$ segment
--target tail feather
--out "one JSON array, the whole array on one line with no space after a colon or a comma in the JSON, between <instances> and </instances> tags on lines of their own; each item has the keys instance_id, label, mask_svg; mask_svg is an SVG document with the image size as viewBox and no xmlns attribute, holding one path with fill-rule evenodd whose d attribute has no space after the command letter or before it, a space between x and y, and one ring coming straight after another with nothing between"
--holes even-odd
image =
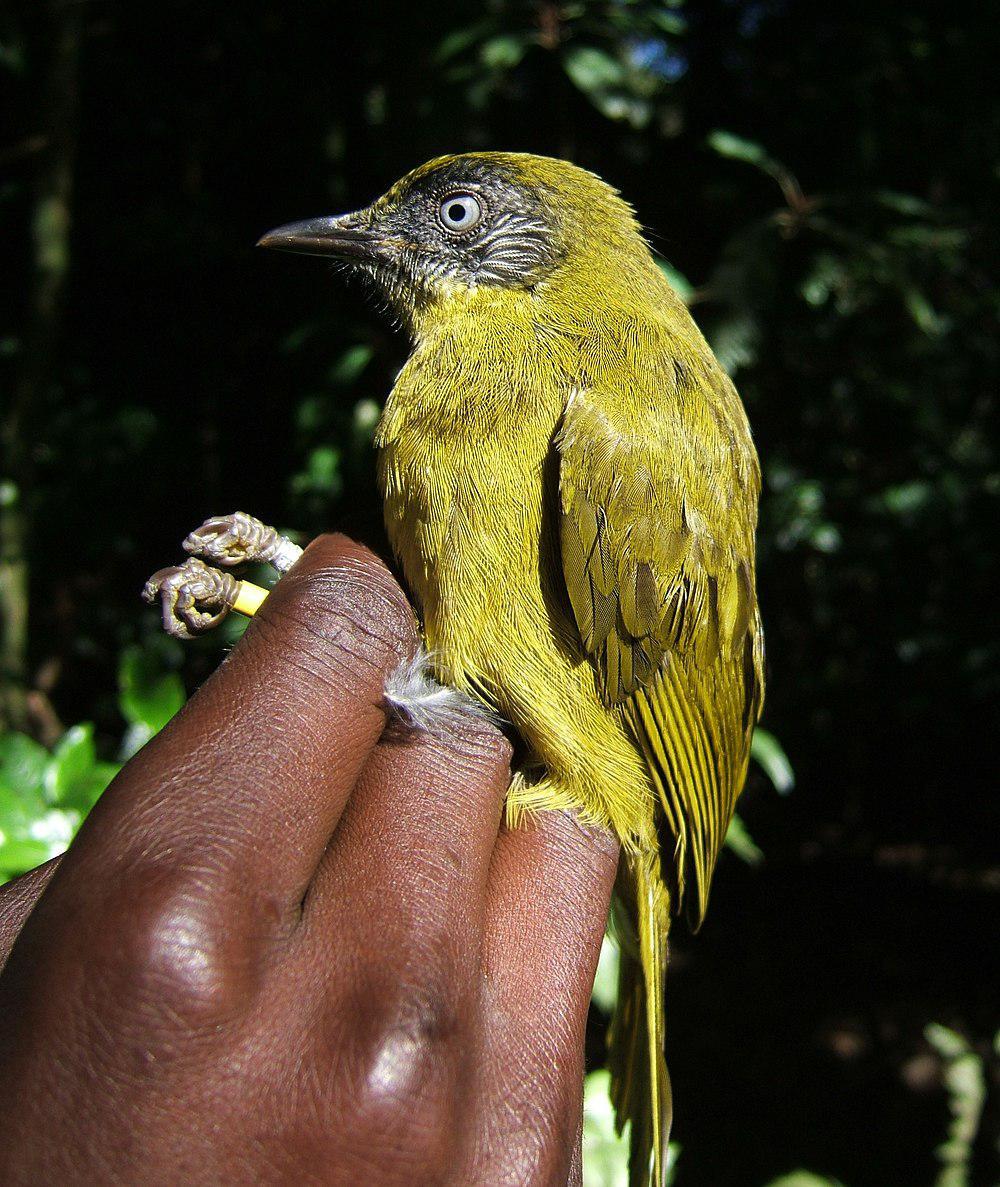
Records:
<instances>
[{"instance_id":1,"label":"tail feather","mask_svg":"<svg viewBox=\"0 0 1000 1187\"><path fill-rule=\"evenodd\" d=\"M609 1035L609 1066L611 1074L611 1093L619 1133L630 1122L629 1187L663 1187L666 1171L666 1156L671 1123L671 1091L664 1055L663 985L665 976L670 915L669 893L660 875L655 855L638 855L629 862L617 890L616 930L621 953L617 1004Z\"/></svg>"}]
</instances>

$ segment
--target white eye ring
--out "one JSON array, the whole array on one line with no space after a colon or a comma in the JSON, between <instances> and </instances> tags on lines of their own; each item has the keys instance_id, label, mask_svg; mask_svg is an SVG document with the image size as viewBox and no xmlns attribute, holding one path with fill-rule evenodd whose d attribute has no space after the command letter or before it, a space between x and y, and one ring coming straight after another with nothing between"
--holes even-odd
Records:
<instances>
[{"instance_id":1,"label":"white eye ring","mask_svg":"<svg viewBox=\"0 0 1000 1187\"><path fill-rule=\"evenodd\" d=\"M456 192L446 197L442 202L439 209L439 218L446 230L456 233L463 233L472 229L482 220L484 211L479 199L467 192Z\"/></svg>"}]
</instances>

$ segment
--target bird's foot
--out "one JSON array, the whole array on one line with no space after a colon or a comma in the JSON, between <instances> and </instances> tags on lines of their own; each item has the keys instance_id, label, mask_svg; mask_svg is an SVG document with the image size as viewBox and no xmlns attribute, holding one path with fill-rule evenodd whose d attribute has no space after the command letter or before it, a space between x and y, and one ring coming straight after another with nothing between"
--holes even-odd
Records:
<instances>
[{"instance_id":1,"label":"bird's foot","mask_svg":"<svg viewBox=\"0 0 1000 1187\"><path fill-rule=\"evenodd\" d=\"M188 639L215 627L234 609L249 616L253 615L267 596L267 590L204 563L201 557L227 568L250 563L267 563L283 574L301 556L302 548L247 513L237 512L230 515L213 517L187 536L183 543L184 549L193 555L182 564L159 570L146 583L142 595L148 603L161 600L164 630L174 637Z\"/></svg>"},{"instance_id":2,"label":"bird's foot","mask_svg":"<svg viewBox=\"0 0 1000 1187\"><path fill-rule=\"evenodd\" d=\"M150 604L161 598L163 625L166 632L175 638L189 639L218 625L235 605L238 599L241 582L231 574L215 569L192 557L180 565L163 568L154 573L145 584L142 597Z\"/></svg>"},{"instance_id":3,"label":"bird's foot","mask_svg":"<svg viewBox=\"0 0 1000 1187\"><path fill-rule=\"evenodd\" d=\"M183 546L187 552L226 567L231 567L247 563L268 563L280 573L286 572L301 555L302 549L275 529L243 511L210 518L184 539Z\"/></svg>"}]
</instances>

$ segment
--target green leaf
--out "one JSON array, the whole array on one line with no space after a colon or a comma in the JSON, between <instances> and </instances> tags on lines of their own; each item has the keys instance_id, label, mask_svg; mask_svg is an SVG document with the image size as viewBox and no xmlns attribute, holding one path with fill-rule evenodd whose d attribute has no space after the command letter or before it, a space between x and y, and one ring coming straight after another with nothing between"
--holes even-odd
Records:
<instances>
[{"instance_id":1,"label":"green leaf","mask_svg":"<svg viewBox=\"0 0 1000 1187\"><path fill-rule=\"evenodd\" d=\"M715 130L709 134L707 141L710 147L721 156L741 161L755 166L770 174L777 168L777 164L760 144L723 130Z\"/></svg>"},{"instance_id":2,"label":"green leaf","mask_svg":"<svg viewBox=\"0 0 1000 1187\"><path fill-rule=\"evenodd\" d=\"M818 551L825 553L832 553L838 551L842 543L842 538L840 533L834 525L825 523L814 528L809 535L809 543Z\"/></svg>"},{"instance_id":3,"label":"green leaf","mask_svg":"<svg viewBox=\"0 0 1000 1187\"><path fill-rule=\"evenodd\" d=\"M934 491L930 483L924 480L915 480L885 488L877 501L890 513L897 516L909 515L928 507L933 497Z\"/></svg>"},{"instance_id":4,"label":"green leaf","mask_svg":"<svg viewBox=\"0 0 1000 1187\"><path fill-rule=\"evenodd\" d=\"M46 861L53 855L47 842L28 839L7 839L0 830L0 879L5 880L15 877L32 869Z\"/></svg>"},{"instance_id":5,"label":"green leaf","mask_svg":"<svg viewBox=\"0 0 1000 1187\"><path fill-rule=\"evenodd\" d=\"M49 809L40 786L25 786L21 788L0 784L0 832L8 836L19 837L26 836L31 824Z\"/></svg>"},{"instance_id":6,"label":"green leaf","mask_svg":"<svg viewBox=\"0 0 1000 1187\"><path fill-rule=\"evenodd\" d=\"M375 401L366 397L355 404L352 415L352 428L357 437L366 444L370 442L381 415L381 406Z\"/></svg>"},{"instance_id":7,"label":"green leaf","mask_svg":"<svg viewBox=\"0 0 1000 1187\"><path fill-rule=\"evenodd\" d=\"M46 750L29 736L11 731L0 736L0 787L6 787L21 793L40 790L49 756Z\"/></svg>"},{"instance_id":8,"label":"green leaf","mask_svg":"<svg viewBox=\"0 0 1000 1187\"><path fill-rule=\"evenodd\" d=\"M501 70L514 68L522 59L526 48L524 39L509 35L493 37L482 44L480 55L483 65L492 70Z\"/></svg>"},{"instance_id":9,"label":"green leaf","mask_svg":"<svg viewBox=\"0 0 1000 1187\"><path fill-rule=\"evenodd\" d=\"M778 739L768 731L758 728L754 734L751 745L751 754L768 776L776 790L781 794L787 794L794 788L795 782L794 770Z\"/></svg>"},{"instance_id":10,"label":"green leaf","mask_svg":"<svg viewBox=\"0 0 1000 1187\"><path fill-rule=\"evenodd\" d=\"M279 349L286 353L294 353L301 349L309 339L315 335L319 327L317 323L313 322L301 325L293 329L282 339Z\"/></svg>"},{"instance_id":11,"label":"green leaf","mask_svg":"<svg viewBox=\"0 0 1000 1187\"><path fill-rule=\"evenodd\" d=\"M951 1061L959 1058L968 1053L970 1049L967 1041L963 1035L949 1028L937 1023L929 1023L924 1030L924 1037L943 1059Z\"/></svg>"},{"instance_id":12,"label":"green leaf","mask_svg":"<svg viewBox=\"0 0 1000 1187\"><path fill-rule=\"evenodd\" d=\"M592 993L592 998L596 1005L608 1015L612 1012L617 1001L619 964L620 958L617 945L606 935L603 940Z\"/></svg>"},{"instance_id":13,"label":"green leaf","mask_svg":"<svg viewBox=\"0 0 1000 1187\"><path fill-rule=\"evenodd\" d=\"M58 742L48 763L44 776L44 787L49 804L62 806L74 805L75 796L90 785L93 779L96 760L92 723L84 723L70 727Z\"/></svg>"},{"instance_id":14,"label":"green leaf","mask_svg":"<svg viewBox=\"0 0 1000 1187\"><path fill-rule=\"evenodd\" d=\"M761 336L761 328L753 314L740 312L725 318L716 325L711 335L710 343L720 363L728 374L732 375L741 368L751 366L757 361Z\"/></svg>"},{"instance_id":15,"label":"green leaf","mask_svg":"<svg viewBox=\"0 0 1000 1187\"><path fill-rule=\"evenodd\" d=\"M936 311L926 296L917 288L910 286L905 289L903 294L906 307L917 326L928 336L938 336L944 333L948 328L949 322Z\"/></svg>"},{"instance_id":16,"label":"green leaf","mask_svg":"<svg viewBox=\"0 0 1000 1187\"><path fill-rule=\"evenodd\" d=\"M683 35L687 29L687 22L683 16L676 12L671 12L660 9L653 9L649 15L652 23L663 32L675 37Z\"/></svg>"},{"instance_id":17,"label":"green leaf","mask_svg":"<svg viewBox=\"0 0 1000 1187\"><path fill-rule=\"evenodd\" d=\"M332 497L338 496L342 488L342 479L340 462L341 456L339 450L332 446L320 446L310 451L307 457L305 468L291 478L290 488L295 495L316 494Z\"/></svg>"},{"instance_id":18,"label":"green leaf","mask_svg":"<svg viewBox=\"0 0 1000 1187\"><path fill-rule=\"evenodd\" d=\"M605 52L592 46L572 46L563 55L563 64L567 74L577 87L590 96L595 92L618 86L623 82L625 72L622 64Z\"/></svg>"},{"instance_id":19,"label":"green leaf","mask_svg":"<svg viewBox=\"0 0 1000 1187\"><path fill-rule=\"evenodd\" d=\"M329 397L324 394L308 394L302 398L295 410L294 417L296 428L304 432L315 433L326 425L329 419Z\"/></svg>"},{"instance_id":20,"label":"green leaf","mask_svg":"<svg viewBox=\"0 0 1000 1187\"><path fill-rule=\"evenodd\" d=\"M725 845L731 849L740 859L750 865L759 865L763 860L764 856L763 852L753 840L739 815L734 815L730 823L725 840Z\"/></svg>"},{"instance_id":21,"label":"green leaf","mask_svg":"<svg viewBox=\"0 0 1000 1187\"><path fill-rule=\"evenodd\" d=\"M118 705L129 725L139 726L148 738L154 736L179 710L185 702L185 689L179 673L164 670L162 658L150 649L134 646L125 649L120 657L118 674L119 694Z\"/></svg>"},{"instance_id":22,"label":"green leaf","mask_svg":"<svg viewBox=\"0 0 1000 1187\"><path fill-rule=\"evenodd\" d=\"M330 382L339 385L349 385L357 379L371 360L374 352L370 345L362 343L356 343L348 348L331 368L328 374Z\"/></svg>"},{"instance_id":23,"label":"green leaf","mask_svg":"<svg viewBox=\"0 0 1000 1187\"><path fill-rule=\"evenodd\" d=\"M944 1062L944 1082L948 1095L952 1119L945 1142L938 1146L935 1152L943 1168L937 1180L942 1187L964 1187L971 1181L970 1168L972 1153L980 1125L987 1092L984 1062L963 1035L940 1024L932 1023L925 1028L925 1037Z\"/></svg>"},{"instance_id":24,"label":"green leaf","mask_svg":"<svg viewBox=\"0 0 1000 1187\"><path fill-rule=\"evenodd\" d=\"M57 817L72 816L78 821L87 813L120 769L118 764L97 761L92 724L84 723L70 728L58 742L47 764L43 779L46 803L62 811L47 814L51 825Z\"/></svg>"},{"instance_id":25,"label":"green leaf","mask_svg":"<svg viewBox=\"0 0 1000 1187\"><path fill-rule=\"evenodd\" d=\"M609 1095L611 1074L604 1068L590 1073L585 1079L584 1090L583 1150L584 1169L583 1174L584 1187L628 1187L628 1136L620 1136L615 1133L614 1114Z\"/></svg>"}]
</instances>

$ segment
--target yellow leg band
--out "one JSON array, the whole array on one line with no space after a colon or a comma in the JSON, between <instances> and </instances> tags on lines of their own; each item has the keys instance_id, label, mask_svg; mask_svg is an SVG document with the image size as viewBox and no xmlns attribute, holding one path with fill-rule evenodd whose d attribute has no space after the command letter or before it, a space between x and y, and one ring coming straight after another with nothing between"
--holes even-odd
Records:
<instances>
[{"instance_id":1,"label":"yellow leg band","mask_svg":"<svg viewBox=\"0 0 1000 1187\"><path fill-rule=\"evenodd\" d=\"M240 582L238 594L232 608L250 618L255 614L268 596L268 590L246 580Z\"/></svg>"}]
</instances>

